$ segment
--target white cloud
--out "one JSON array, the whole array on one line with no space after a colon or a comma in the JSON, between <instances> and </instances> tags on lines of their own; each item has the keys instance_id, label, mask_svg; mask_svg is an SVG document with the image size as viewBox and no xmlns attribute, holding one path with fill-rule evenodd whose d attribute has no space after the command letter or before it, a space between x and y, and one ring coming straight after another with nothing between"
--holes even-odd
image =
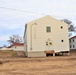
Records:
<instances>
[{"instance_id":1,"label":"white cloud","mask_svg":"<svg viewBox=\"0 0 76 75\"><path fill-rule=\"evenodd\" d=\"M66 16L71 18L72 17L76 16L76 12L75 14L76 10L76 0L46 0L48 1L44 0L12 0L14 1L6 0L8 1L2 0L2 6L9 7L9 8L13 8L21 10L29 11L34 12L38 12L36 13L40 12L39 13L47 14L55 16L66 17ZM5 16L9 18L17 18L15 17L20 18L24 18L25 16L27 20L27 17L35 16L39 16L40 15L35 15L30 13L24 12L25 13L21 12L23 13L19 12L7 10L3 10L7 12L5 13L6 12L2 12L4 16ZM71 15L72 14L74 15Z\"/></svg>"},{"instance_id":2,"label":"white cloud","mask_svg":"<svg viewBox=\"0 0 76 75\"><path fill-rule=\"evenodd\" d=\"M0 28L5 29L16 29L21 27L22 26L17 24L13 25L7 24L9 25L5 24L4 24L0 26Z\"/></svg>"},{"instance_id":3,"label":"white cloud","mask_svg":"<svg viewBox=\"0 0 76 75\"><path fill-rule=\"evenodd\" d=\"M4 0L1 0L0 2L0 6L7 7L7 8L11 8L21 10L33 12L47 14L47 15L51 15L52 17L61 18L75 19L76 13L76 0L46 0L48 1L44 0L11 0L13 1L7 0L8 1ZM4 28L13 29L19 28L25 25L25 23L26 23L33 20L43 16L46 16L44 15L35 14L27 12L12 11L14 10L2 9L0 7L0 28Z\"/></svg>"},{"instance_id":4,"label":"white cloud","mask_svg":"<svg viewBox=\"0 0 76 75\"><path fill-rule=\"evenodd\" d=\"M0 41L7 41L9 39L9 35L4 35L6 36L0 36Z\"/></svg>"}]
</instances>

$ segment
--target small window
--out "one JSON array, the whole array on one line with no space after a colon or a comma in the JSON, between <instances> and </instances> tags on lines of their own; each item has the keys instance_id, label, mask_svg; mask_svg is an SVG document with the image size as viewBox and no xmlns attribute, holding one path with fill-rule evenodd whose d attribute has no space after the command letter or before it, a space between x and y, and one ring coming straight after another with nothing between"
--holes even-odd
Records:
<instances>
[{"instance_id":1,"label":"small window","mask_svg":"<svg viewBox=\"0 0 76 75\"><path fill-rule=\"evenodd\" d=\"M64 42L64 40L61 40L61 42Z\"/></svg>"},{"instance_id":2,"label":"small window","mask_svg":"<svg viewBox=\"0 0 76 75\"><path fill-rule=\"evenodd\" d=\"M49 42L50 45L53 45L51 44L53 43Z\"/></svg>"},{"instance_id":3,"label":"small window","mask_svg":"<svg viewBox=\"0 0 76 75\"><path fill-rule=\"evenodd\" d=\"M61 26L61 29L63 29L63 26Z\"/></svg>"},{"instance_id":4,"label":"small window","mask_svg":"<svg viewBox=\"0 0 76 75\"><path fill-rule=\"evenodd\" d=\"M71 49L71 44L70 47Z\"/></svg>"},{"instance_id":5,"label":"small window","mask_svg":"<svg viewBox=\"0 0 76 75\"><path fill-rule=\"evenodd\" d=\"M74 43L74 38L73 41Z\"/></svg>"},{"instance_id":6,"label":"small window","mask_svg":"<svg viewBox=\"0 0 76 75\"><path fill-rule=\"evenodd\" d=\"M49 26L47 27L46 28L46 32L51 32L51 27Z\"/></svg>"},{"instance_id":7,"label":"small window","mask_svg":"<svg viewBox=\"0 0 76 75\"><path fill-rule=\"evenodd\" d=\"M70 42L71 44L71 39Z\"/></svg>"},{"instance_id":8,"label":"small window","mask_svg":"<svg viewBox=\"0 0 76 75\"><path fill-rule=\"evenodd\" d=\"M46 42L47 47L48 46L48 42Z\"/></svg>"},{"instance_id":9,"label":"small window","mask_svg":"<svg viewBox=\"0 0 76 75\"><path fill-rule=\"evenodd\" d=\"M73 48L75 48L75 46L73 44Z\"/></svg>"}]
</instances>

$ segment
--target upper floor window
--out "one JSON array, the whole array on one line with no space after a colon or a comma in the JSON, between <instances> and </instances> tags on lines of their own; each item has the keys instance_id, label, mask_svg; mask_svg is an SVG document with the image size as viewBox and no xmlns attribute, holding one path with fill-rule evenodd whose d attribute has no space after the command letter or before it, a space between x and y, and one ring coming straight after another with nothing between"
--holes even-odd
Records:
<instances>
[{"instance_id":1,"label":"upper floor window","mask_svg":"<svg viewBox=\"0 0 76 75\"><path fill-rule=\"evenodd\" d=\"M46 32L51 32L51 27L49 26L46 27Z\"/></svg>"},{"instance_id":2,"label":"upper floor window","mask_svg":"<svg viewBox=\"0 0 76 75\"><path fill-rule=\"evenodd\" d=\"M61 42L64 42L64 40L61 40Z\"/></svg>"},{"instance_id":3,"label":"upper floor window","mask_svg":"<svg viewBox=\"0 0 76 75\"><path fill-rule=\"evenodd\" d=\"M73 41L74 43L74 38Z\"/></svg>"},{"instance_id":4,"label":"upper floor window","mask_svg":"<svg viewBox=\"0 0 76 75\"><path fill-rule=\"evenodd\" d=\"M71 40L70 41L71 43Z\"/></svg>"},{"instance_id":5,"label":"upper floor window","mask_svg":"<svg viewBox=\"0 0 76 75\"><path fill-rule=\"evenodd\" d=\"M61 29L63 29L63 26L61 26Z\"/></svg>"}]
</instances>

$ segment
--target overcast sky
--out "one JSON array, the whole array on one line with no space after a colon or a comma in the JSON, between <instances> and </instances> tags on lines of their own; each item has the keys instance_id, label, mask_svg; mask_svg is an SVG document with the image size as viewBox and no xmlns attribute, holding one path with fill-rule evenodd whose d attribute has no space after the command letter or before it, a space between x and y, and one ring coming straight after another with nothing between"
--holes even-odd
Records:
<instances>
[{"instance_id":1,"label":"overcast sky","mask_svg":"<svg viewBox=\"0 0 76 75\"><path fill-rule=\"evenodd\" d=\"M64 18L68 19L72 21L75 26L76 24L76 0L0 0L0 46L6 45L8 44L7 40L10 38L8 37L14 34L18 34L22 36L23 36L24 31L24 27L27 22L28 24L28 22L44 16L49 15L53 17L58 19L62 19ZM10 10L6 8L14 9L16 10ZM20 11L15 11L18 10Z\"/></svg>"}]
</instances>

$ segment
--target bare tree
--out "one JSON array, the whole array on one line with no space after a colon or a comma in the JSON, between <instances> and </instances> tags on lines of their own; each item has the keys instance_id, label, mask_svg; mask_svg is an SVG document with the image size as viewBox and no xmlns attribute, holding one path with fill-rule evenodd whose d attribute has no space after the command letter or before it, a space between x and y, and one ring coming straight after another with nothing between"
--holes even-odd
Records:
<instances>
[{"instance_id":1,"label":"bare tree","mask_svg":"<svg viewBox=\"0 0 76 75\"><path fill-rule=\"evenodd\" d=\"M71 23L73 22L67 19L64 19L60 21L67 23L65 24L69 24L68 25L69 37L73 34L70 32L75 32L76 31L76 27L74 27L73 23Z\"/></svg>"},{"instance_id":2,"label":"bare tree","mask_svg":"<svg viewBox=\"0 0 76 75\"><path fill-rule=\"evenodd\" d=\"M18 35L13 35L9 37L9 40L7 40L10 44L17 43L21 43L22 41L22 37Z\"/></svg>"}]
</instances>

